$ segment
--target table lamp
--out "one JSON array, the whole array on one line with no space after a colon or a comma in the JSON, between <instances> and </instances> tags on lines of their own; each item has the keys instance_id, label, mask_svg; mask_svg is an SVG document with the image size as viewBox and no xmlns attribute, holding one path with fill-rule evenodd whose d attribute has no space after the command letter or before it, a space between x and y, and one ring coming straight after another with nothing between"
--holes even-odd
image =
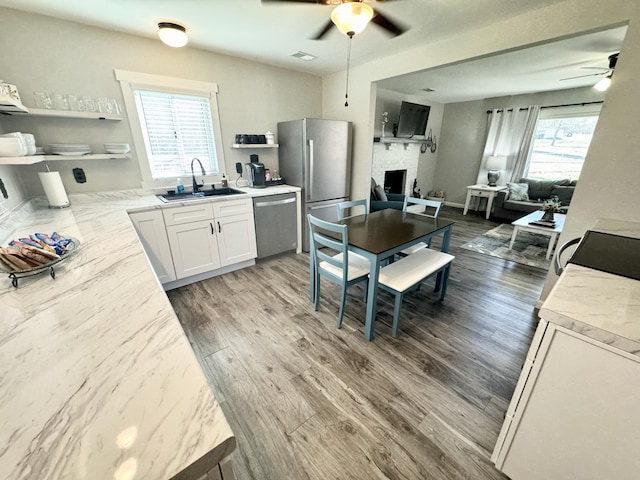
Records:
<instances>
[{"instance_id":1,"label":"table lamp","mask_svg":"<svg viewBox=\"0 0 640 480\"><path fill-rule=\"evenodd\" d=\"M501 175L501 171L505 169L507 165L507 157L503 156L488 156L486 163L486 167L488 170L488 186L496 186L497 182Z\"/></svg>"}]
</instances>

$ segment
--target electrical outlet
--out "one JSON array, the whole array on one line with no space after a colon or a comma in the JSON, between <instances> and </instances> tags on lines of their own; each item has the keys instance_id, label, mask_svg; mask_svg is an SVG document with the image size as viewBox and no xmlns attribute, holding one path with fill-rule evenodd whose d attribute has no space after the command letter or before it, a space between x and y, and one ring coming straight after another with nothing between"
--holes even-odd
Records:
<instances>
[{"instance_id":1,"label":"electrical outlet","mask_svg":"<svg viewBox=\"0 0 640 480\"><path fill-rule=\"evenodd\" d=\"M86 176L84 170L81 168L74 168L73 171L73 176L77 183L86 183Z\"/></svg>"}]
</instances>

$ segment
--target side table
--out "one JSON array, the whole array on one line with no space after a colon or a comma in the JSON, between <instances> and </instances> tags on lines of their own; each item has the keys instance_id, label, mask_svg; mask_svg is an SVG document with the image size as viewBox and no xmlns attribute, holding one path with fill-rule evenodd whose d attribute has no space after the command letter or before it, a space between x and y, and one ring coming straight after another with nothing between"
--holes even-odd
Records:
<instances>
[{"instance_id":1,"label":"side table","mask_svg":"<svg viewBox=\"0 0 640 480\"><path fill-rule=\"evenodd\" d=\"M487 198L486 213L486 219L489 219L494 198L497 192L508 189L506 186L491 186L479 184L475 185L467 186L467 192L463 215L467 214L472 197Z\"/></svg>"}]
</instances>

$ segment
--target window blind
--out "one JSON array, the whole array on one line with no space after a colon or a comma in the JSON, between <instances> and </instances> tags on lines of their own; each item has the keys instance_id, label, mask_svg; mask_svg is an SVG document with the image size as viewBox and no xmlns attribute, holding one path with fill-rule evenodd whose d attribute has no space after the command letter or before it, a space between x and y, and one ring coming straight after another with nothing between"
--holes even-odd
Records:
<instances>
[{"instance_id":1,"label":"window blind","mask_svg":"<svg viewBox=\"0 0 640 480\"><path fill-rule=\"evenodd\" d=\"M134 96L144 136L149 163L153 179L173 178L191 175L191 160L197 157L202 163L208 175L218 173L218 164L215 151L215 143L209 98L196 96L145 90L134 90Z\"/></svg>"}]
</instances>

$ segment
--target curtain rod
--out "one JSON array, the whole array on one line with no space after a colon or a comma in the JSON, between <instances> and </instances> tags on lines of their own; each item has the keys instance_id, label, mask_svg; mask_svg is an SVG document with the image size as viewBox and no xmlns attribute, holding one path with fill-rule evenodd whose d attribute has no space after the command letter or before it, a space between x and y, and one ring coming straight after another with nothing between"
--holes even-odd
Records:
<instances>
[{"instance_id":1,"label":"curtain rod","mask_svg":"<svg viewBox=\"0 0 640 480\"><path fill-rule=\"evenodd\" d=\"M555 105L543 106L540 107L541 109L552 108L568 107L573 106L583 106L595 104L600 104L604 101L594 101L592 102L588 102L568 104ZM528 107L521 107L519 111L528 110ZM504 109L499 109L496 113L501 113L505 111ZM490 110L487 110L486 113L490 114L494 111ZM508 111L513 111L513 107L505 110Z\"/></svg>"}]
</instances>

